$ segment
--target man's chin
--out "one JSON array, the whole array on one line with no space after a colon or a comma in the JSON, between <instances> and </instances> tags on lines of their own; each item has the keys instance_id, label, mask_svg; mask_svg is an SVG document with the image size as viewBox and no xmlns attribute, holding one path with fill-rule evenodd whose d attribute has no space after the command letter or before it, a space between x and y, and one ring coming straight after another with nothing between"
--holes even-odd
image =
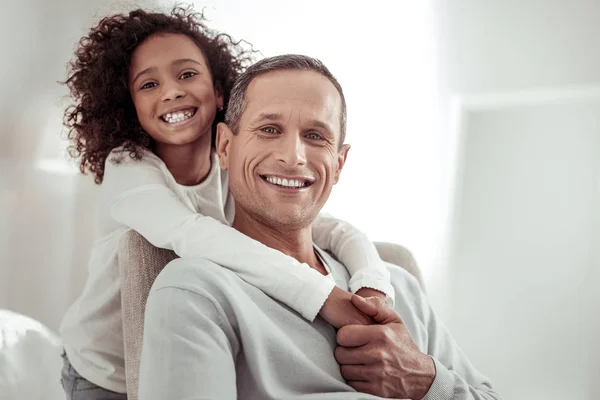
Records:
<instances>
[{"instance_id":1,"label":"man's chin","mask_svg":"<svg viewBox=\"0 0 600 400\"><path fill-rule=\"evenodd\" d=\"M269 209L263 216L265 221L270 225L284 227L289 230L295 230L304 228L310 225L315 217L311 218L304 208L300 207L286 207L283 211L280 206Z\"/></svg>"}]
</instances>

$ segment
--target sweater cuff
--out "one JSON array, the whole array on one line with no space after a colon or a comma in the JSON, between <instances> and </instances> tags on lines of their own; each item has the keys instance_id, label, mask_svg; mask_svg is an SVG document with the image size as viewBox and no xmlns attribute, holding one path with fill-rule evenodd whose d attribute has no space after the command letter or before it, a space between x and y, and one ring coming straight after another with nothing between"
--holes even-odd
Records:
<instances>
[{"instance_id":1,"label":"sweater cuff","mask_svg":"<svg viewBox=\"0 0 600 400\"><path fill-rule=\"evenodd\" d=\"M356 293L360 288L369 288L377 290L385 294L386 296L386 303L388 306L393 308L395 304L395 290L391 284L389 274L387 277L374 271L370 270L371 271L360 271L352 276L349 282L349 288L352 293Z\"/></svg>"},{"instance_id":2,"label":"sweater cuff","mask_svg":"<svg viewBox=\"0 0 600 400\"><path fill-rule=\"evenodd\" d=\"M306 319L312 323L335 286L335 282L331 279L323 275L306 264L301 266L310 269L312 273L309 280L304 282L305 288L299 294L297 311Z\"/></svg>"},{"instance_id":3,"label":"sweater cuff","mask_svg":"<svg viewBox=\"0 0 600 400\"><path fill-rule=\"evenodd\" d=\"M454 377L452 373L436 359L430 356L434 362L436 373L434 380L429 390L422 400L452 400L454 396Z\"/></svg>"}]
</instances>

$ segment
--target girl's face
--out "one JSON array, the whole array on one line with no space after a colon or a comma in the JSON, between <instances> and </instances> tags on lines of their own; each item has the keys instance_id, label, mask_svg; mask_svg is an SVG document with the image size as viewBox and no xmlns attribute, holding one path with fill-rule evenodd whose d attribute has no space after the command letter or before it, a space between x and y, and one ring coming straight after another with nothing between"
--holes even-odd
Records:
<instances>
[{"instance_id":1,"label":"girl's face","mask_svg":"<svg viewBox=\"0 0 600 400\"><path fill-rule=\"evenodd\" d=\"M223 107L223 96L215 90L209 66L200 48L188 37L182 34L158 34L150 37L137 47L133 53L129 73L129 88L141 127L156 141L158 146L171 145L179 146L193 144L205 135L210 135L217 108Z\"/></svg>"}]
</instances>

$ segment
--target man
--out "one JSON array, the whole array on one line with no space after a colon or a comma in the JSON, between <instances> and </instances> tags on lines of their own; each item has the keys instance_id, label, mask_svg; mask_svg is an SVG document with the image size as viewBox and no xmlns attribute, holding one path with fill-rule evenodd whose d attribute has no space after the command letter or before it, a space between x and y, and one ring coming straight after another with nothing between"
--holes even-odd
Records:
<instances>
[{"instance_id":1,"label":"man","mask_svg":"<svg viewBox=\"0 0 600 400\"><path fill-rule=\"evenodd\" d=\"M225 268L204 260L175 260L161 273L154 284L147 303L140 383L140 399L364 399L380 397L422 399L498 399L488 380L473 368L432 312L415 279L398 267L389 266L396 294L395 311L373 298L353 297L352 302L359 310L373 318L375 325L346 325L337 332L319 317L311 323L287 307L245 282ZM288 55L265 59L252 66L240 77L233 90L225 125L218 127L217 148L221 167L229 171L230 188L236 203L234 228L270 247L280 250L335 280L336 284L346 291L349 277L343 266L311 243L311 224L338 180L350 147L344 143L346 110L342 89L330 72L317 60L302 56Z\"/></svg>"}]
</instances>

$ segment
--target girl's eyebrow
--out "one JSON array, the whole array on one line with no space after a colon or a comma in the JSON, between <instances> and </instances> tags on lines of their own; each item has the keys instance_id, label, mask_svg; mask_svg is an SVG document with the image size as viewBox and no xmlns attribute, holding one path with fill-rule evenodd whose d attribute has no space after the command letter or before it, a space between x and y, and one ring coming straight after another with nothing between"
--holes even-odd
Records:
<instances>
[{"instance_id":1,"label":"girl's eyebrow","mask_svg":"<svg viewBox=\"0 0 600 400\"><path fill-rule=\"evenodd\" d=\"M192 63L196 64L201 67L204 67L201 63L193 59L187 58L183 59L179 59L172 62L172 65L177 65L185 63ZM132 84L141 76L149 73L154 71L158 68L156 67L150 67L143 70L136 74L136 75L132 81Z\"/></svg>"},{"instance_id":2,"label":"girl's eyebrow","mask_svg":"<svg viewBox=\"0 0 600 400\"><path fill-rule=\"evenodd\" d=\"M171 64L173 65L177 65L189 62L194 63L201 67L204 67L201 63L193 59L187 58L183 59L180 59L176 60Z\"/></svg>"},{"instance_id":3,"label":"girl's eyebrow","mask_svg":"<svg viewBox=\"0 0 600 400\"><path fill-rule=\"evenodd\" d=\"M134 84L138 78L140 78L142 75L147 74L156 70L156 67L149 67L138 73L137 73L132 81L132 84Z\"/></svg>"}]
</instances>

